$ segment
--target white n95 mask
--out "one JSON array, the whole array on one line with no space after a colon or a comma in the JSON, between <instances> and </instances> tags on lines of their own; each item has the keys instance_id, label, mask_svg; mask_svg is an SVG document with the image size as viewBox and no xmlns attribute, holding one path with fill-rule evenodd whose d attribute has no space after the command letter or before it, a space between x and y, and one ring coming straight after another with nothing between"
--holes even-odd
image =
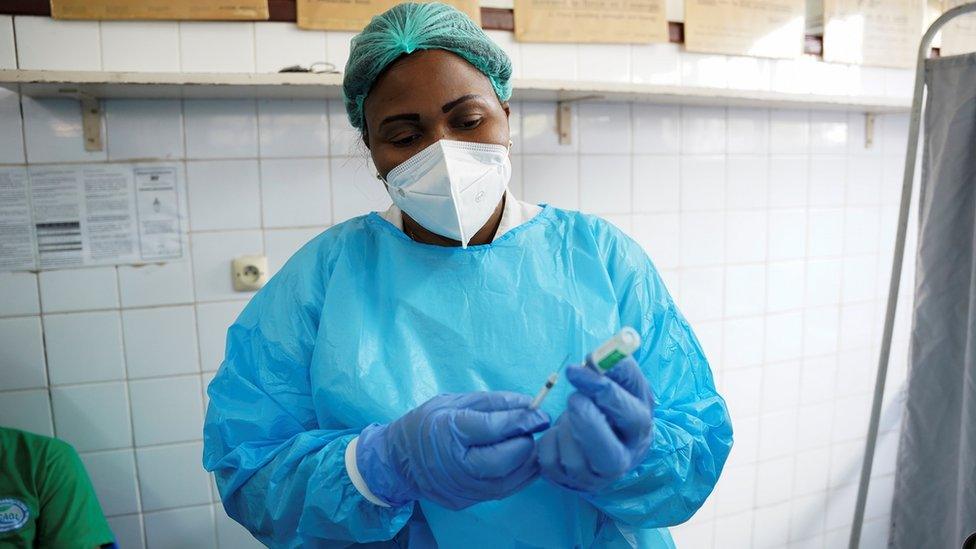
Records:
<instances>
[{"instance_id":1,"label":"white n95 mask","mask_svg":"<svg viewBox=\"0 0 976 549\"><path fill-rule=\"evenodd\" d=\"M427 147L391 170L384 181L394 203L403 211L425 228L440 235L460 241L465 248L476 232L484 226L496 208L508 185L512 169L507 147L499 145L448 140L440 140Z\"/></svg>"}]
</instances>

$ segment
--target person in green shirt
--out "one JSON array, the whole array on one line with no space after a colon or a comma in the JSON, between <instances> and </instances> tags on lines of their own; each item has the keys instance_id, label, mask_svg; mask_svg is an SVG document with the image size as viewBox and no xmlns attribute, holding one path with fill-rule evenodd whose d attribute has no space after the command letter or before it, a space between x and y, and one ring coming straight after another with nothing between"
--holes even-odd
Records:
<instances>
[{"instance_id":1,"label":"person in green shirt","mask_svg":"<svg viewBox=\"0 0 976 549\"><path fill-rule=\"evenodd\" d=\"M114 537L104 516L89 478L80 459L72 446L63 441L14 429L0 427L0 549L38 547L61 549L114 547Z\"/></svg>"}]
</instances>

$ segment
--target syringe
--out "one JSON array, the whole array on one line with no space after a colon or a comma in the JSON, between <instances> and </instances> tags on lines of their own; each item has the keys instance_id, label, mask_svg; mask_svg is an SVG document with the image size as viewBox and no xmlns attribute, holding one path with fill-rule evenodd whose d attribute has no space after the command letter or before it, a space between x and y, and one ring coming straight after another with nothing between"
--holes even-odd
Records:
<instances>
[{"instance_id":1,"label":"syringe","mask_svg":"<svg viewBox=\"0 0 976 549\"><path fill-rule=\"evenodd\" d=\"M588 362L598 373L602 374L614 367L619 361L636 351L641 341L640 335L632 327L623 327L621 331L605 342L592 353ZM560 368L549 376L544 385L537 394L530 405L530 409L535 410L539 407L557 381L559 374L569 361L571 355L566 355Z\"/></svg>"},{"instance_id":2,"label":"syringe","mask_svg":"<svg viewBox=\"0 0 976 549\"><path fill-rule=\"evenodd\" d=\"M559 371L551 373L544 385L536 395L529 407L532 410L538 409L542 402L555 384L558 379Z\"/></svg>"},{"instance_id":3,"label":"syringe","mask_svg":"<svg viewBox=\"0 0 976 549\"><path fill-rule=\"evenodd\" d=\"M563 359L560 367L548 377L544 385L536 395L529 407L532 410L538 409L542 402L556 383L559 375L562 370L569 362L571 354L567 354Z\"/></svg>"}]
</instances>

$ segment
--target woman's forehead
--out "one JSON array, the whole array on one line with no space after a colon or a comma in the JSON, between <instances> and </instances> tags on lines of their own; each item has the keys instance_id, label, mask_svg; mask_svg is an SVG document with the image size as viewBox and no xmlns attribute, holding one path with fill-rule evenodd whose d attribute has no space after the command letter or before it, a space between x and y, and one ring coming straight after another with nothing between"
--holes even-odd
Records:
<instances>
[{"instance_id":1,"label":"woman's forehead","mask_svg":"<svg viewBox=\"0 0 976 549\"><path fill-rule=\"evenodd\" d=\"M424 110L436 108L459 97L470 94L481 95L487 99L495 95L493 87L485 75L458 55L444 50L423 50L402 57L390 65L378 78L366 98L364 105L366 117L387 115L389 110L402 110L407 109Z\"/></svg>"}]
</instances>

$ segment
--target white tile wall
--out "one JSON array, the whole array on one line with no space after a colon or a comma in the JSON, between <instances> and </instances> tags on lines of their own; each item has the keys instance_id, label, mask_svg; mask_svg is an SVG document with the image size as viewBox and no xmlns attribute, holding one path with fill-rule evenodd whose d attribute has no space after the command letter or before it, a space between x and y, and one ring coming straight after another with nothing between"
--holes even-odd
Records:
<instances>
[{"instance_id":1,"label":"white tile wall","mask_svg":"<svg viewBox=\"0 0 976 549\"><path fill-rule=\"evenodd\" d=\"M198 301L232 300L249 297L249 293L241 293L233 290L229 260L242 255L263 255L264 249L261 230L200 233L192 233L191 238L195 296Z\"/></svg>"},{"instance_id":2,"label":"white tile wall","mask_svg":"<svg viewBox=\"0 0 976 549\"><path fill-rule=\"evenodd\" d=\"M108 518L109 525L116 537L117 544L121 547L140 549L145 549L145 544L142 517L137 514L132 514L128 515L121 515Z\"/></svg>"},{"instance_id":3,"label":"white tile wall","mask_svg":"<svg viewBox=\"0 0 976 549\"><path fill-rule=\"evenodd\" d=\"M308 159L274 159L262 160L260 168L261 190L261 203L263 211L263 222L265 227L274 228L327 225L331 222L332 201L328 159L322 158L310 158Z\"/></svg>"},{"instance_id":4,"label":"white tile wall","mask_svg":"<svg viewBox=\"0 0 976 549\"><path fill-rule=\"evenodd\" d=\"M215 529L213 520L212 505L168 510L144 515L147 544L148 549L178 549L188 547L206 547L214 544Z\"/></svg>"},{"instance_id":5,"label":"white tile wall","mask_svg":"<svg viewBox=\"0 0 976 549\"><path fill-rule=\"evenodd\" d=\"M638 154L673 154L678 152L680 144L681 133L680 128L680 109L675 106L665 106L638 104L633 104L632 109L633 141L633 153Z\"/></svg>"},{"instance_id":6,"label":"white tile wall","mask_svg":"<svg viewBox=\"0 0 976 549\"><path fill-rule=\"evenodd\" d=\"M376 177L376 171L371 162L359 157L335 157L330 160L330 167L331 173L330 180L333 196L333 219L335 224L372 210L382 211L389 207L391 200L384 186Z\"/></svg>"},{"instance_id":7,"label":"white tile wall","mask_svg":"<svg viewBox=\"0 0 976 549\"><path fill-rule=\"evenodd\" d=\"M181 70L185 72L255 72L255 57L254 24L241 22L188 22L184 21L179 23L180 52Z\"/></svg>"},{"instance_id":8,"label":"white tile wall","mask_svg":"<svg viewBox=\"0 0 976 549\"><path fill-rule=\"evenodd\" d=\"M217 160L187 162L187 188L191 231L204 231L259 228L261 224L260 186L258 164L256 160Z\"/></svg>"},{"instance_id":9,"label":"white tile wall","mask_svg":"<svg viewBox=\"0 0 976 549\"><path fill-rule=\"evenodd\" d=\"M28 272L5 272L0 274L0 316L6 316L38 314L40 310L38 292L37 274Z\"/></svg>"},{"instance_id":10,"label":"white tile wall","mask_svg":"<svg viewBox=\"0 0 976 549\"><path fill-rule=\"evenodd\" d=\"M344 72L350 49L350 40L356 34L352 32L330 32L326 34L326 61L330 62L340 71Z\"/></svg>"},{"instance_id":11,"label":"white tile wall","mask_svg":"<svg viewBox=\"0 0 976 549\"><path fill-rule=\"evenodd\" d=\"M631 54L632 66L631 75L634 83L658 84L678 84L681 78L681 56L678 45L672 44L654 44L638 45L631 45Z\"/></svg>"},{"instance_id":12,"label":"white tile wall","mask_svg":"<svg viewBox=\"0 0 976 549\"><path fill-rule=\"evenodd\" d=\"M266 158L320 157L328 154L329 140L329 103L322 100L259 100L257 105L260 145L260 157Z\"/></svg>"},{"instance_id":13,"label":"white tile wall","mask_svg":"<svg viewBox=\"0 0 976 549\"><path fill-rule=\"evenodd\" d=\"M306 67L313 63L326 61L326 37L325 33L299 29L294 23L278 22L269 22L255 25L255 68L257 72L263 72L274 73L283 68L297 64Z\"/></svg>"},{"instance_id":14,"label":"white tile wall","mask_svg":"<svg viewBox=\"0 0 976 549\"><path fill-rule=\"evenodd\" d=\"M43 321L46 354L51 385L56 385L102 381L119 380L125 378L120 316L118 311L105 311L67 314L45 315Z\"/></svg>"},{"instance_id":15,"label":"white tile wall","mask_svg":"<svg viewBox=\"0 0 976 549\"><path fill-rule=\"evenodd\" d=\"M528 43L520 44L522 59L522 69L523 77L529 77L540 79L551 79L576 80L581 74L586 75L593 68L589 66L581 66L577 51L579 46L566 44Z\"/></svg>"},{"instance_id":16,"label":"white tile wall","mask_svg":"<svg viewBox=\"0 0 976 549\"><path fill-rule=\"evenodd\" d=\"M680 160L676 156L652 155L646 156L642 155L633 157L633 175L634 179L633 198L635 204L640 204L643 210L651 212L678 212L680 205L680 195L679 172Z\"/></svg>"},{"instance_id":17,"label":"white tile wall","mask_svg":"<svg viewBox=\"0 0 976 549\"><path fill-rule=\"evenodd\" d=\"M139 307L193 302L193 286L191 265L189 261L175 261L168 263L118 267L120 298L122 307Z\"/></svg>"},{"instance_id":18,"label":"white tile wall","mask_svg":"<svg viewBox=\"0 0 976 549\"><path fill-rule=\"evenodd\" d=\"M19 69L48 70L89 70L96 71L102 69L99 30L99 21L75 21L55 20L49 17L19 16L14 19L16 30L18 65Z\"/></svg>"},{"instance_id":19,"label":"white tile wall","mask_svg":"<svg viewBox=\"0 0 976 549\"><path fill-rule=\"evenodd\" d=\"M15 41L12 16L6 15L0 15L0 69L17 69L17 63L15 47Z\"/></svg>"},{"instance_id":20,"label":"white tile wall","mask_svg":"<svg viewBox=\"0 0 976 549\"><path fill-rule=\"evenodd\" d=\"M50 399L47 389L38 389L22 391L0 391L0 415L3 419L3 425L10 427L38 433L47 436L54 436L51 414Z\"/></svg>"},{"instance_id":21,"label":"white tile wall","mask_svg":"<svg viewBox=\"0 0 976 549\"><path fill-rule=\"evenodd\" d=\"M728 56L692 53L683 53L681 57L681 84L690 86L703 87L724 88L728 87L729 73Z\"/></svg>"},{"instance_id":22,"label":"white tile wall","mask_svg":"<svg viewBox=\"0 0 976 549\"><path fill-rule=\"evenodd\" d=\"M554 103L513 103L513 189L528 200L600 213L628 232L647 249L698 333L733 415L737 443L713 499L687 524L675 529L676 540L692 547L831 547L845 544L866 417L907 126L905 116L879 116L874 147L864 148L863 115L760 109L691 108L582 102L574 106L572 144L558 144ZM107 152L86 154L81 144L77 102L23 98L0 91L0 163L31 163L148 159L187 161L191 255L181 263L0 275L0 337L19 344L0 346L0 359L19 365L0 373L0 414L5 424L67 438L78 445L116 532L128 547L247 546L255 542L211 503L210 483L199 464L205 386L222 360L225 331L251 295L231 290L229 259L247 253L267 253L272 271L328 225L389 204L357 133L347 122L341 101L112 100L105 103ZM73 66L112 70L271 71L278 65L325 59L344 66L350 33L317 33L269 23L186 23L67 23L16 17L17 39L43 47L28 54L20 43L21 68L55 69L64 62L62 36L79 38ZM641 82L824 91L886 95L904 94L904 73L831 66L809 60L756 62L751 59L681 54L673 44L615 47L518 44L506 33L492 33L515 58L516 73L525 78L600 79ZM885 424L871 506L871 540L880 539L897 441L897 415ZM0 67L5 61L4 31L12 20L0 18ZM78 403L95 400L100 405L78 412Z\"/></svg>"},{"instance_id":23,"label":"white tile wall","mask_svg":"<svg viewBox=\"0 0 976 549\"><path fill-rule=\"evenodd\" d=\"M627 44L592 44L579 47L579 63L580 79L600 81L630 82L632 78L631 45Z\"/></svg>"},{"instance_id":24,"label":"white tile wall","mask_svg":"<svg viewBox=\"0 0 976 549\"><path fill-rule=\"evenodd\" d=\"M590 211L601 214L630 213L632 204L631 164L629 155L584 155L580 157L579 170L580 194L580 203L589 205Z\"/></svg>"},{"instance_id":25,"label":"white tile wall","mask_svg":"<svg viewBox=\"0 0 976 549\"><path fill-rule=\"evenodd\" d=\"M40 322L38 316L27 316L23 317L7 318L0 319L0 362L3 366L0 370L0 387L7 389L22 389L42 387L46 386L45 361Z\"/></svg>"},{"instance_id":26,"label":"white tile wall","mask_svg":"<svg viewBox=\"0 0 976 549\"><path fill-rule=\"evenodd\" d=\"M227 516L222 506L218 504L214 506L214 511L216 522L216 526L218 543L220 547L230 547L244 549L260 549L265 546L259 542L252 536L239 524Z\"/></svg>"},{"instance_id":27,"label":"white tile wall","mask_svg":"<svg viewBox=\"0 0 976 549\"><path fill-rule=\"evenodd\" d=\"M726 138L726 110L722 108L710 107L687 107L681 109L681 152L688 155L701 154L715 154L725 152Z\"/></svg>"},{"instance_id":28,"label":"white tile wall","mask_svg":"<svg viewBox=\"0 0 976 549\"><path fill-rule=\"evenodd\" d=\"M257 108L254 100L203 100L184 100L184 108L187 157L203 159L218 158L255 158L258 152L257 123Z\"/></svg>"},{"instance_id":29,"label":"white tile wall","mask_svg":"<svg viewBox=\"0 0 976 549\"><path fill-rule=\"evenodd\" d=\"M144 511L149 511L200 504L209 503L211 499L208 474L201 468L202 442L144 448L140 448L136 452L142 507Z\"/></svg>"},{"instance_id":30,"label":"white tile wall","mask_svg":"<svg viewBox=\"0 0 976 549\"><path fill-rule=\"evenodd\" d=\"M201 395L200 380L199 376L181 376L133 381L129 383L130 396L132 404L132 419L136 446L142 446L194 440L202 438L202 421L203 417Z\"/></svg>"},{"instance_id":31,"label":"white tile wall","mask_svg":"<svg viewBox=\"0 0 976 549\"><path fill-rule=\"evenodd\" d=\"M752 57L734 56L727 57L728 87L732 89L755 90L769 90L771 86L772 60Z\"/></svg>"},{"instance_id":32,"label":"white tile wall","mask_svg":"<svg viewBox=\"0 0 976 549\"><path fill-rule=\"evenodd\" d=\"M100 25L103 70L116 71L160 72L180 72L180 36L178 23L170 21L102 21Z\"/></svg>"},{"instance_id":33,"label":"white tile wall","mask_svg":"<svg viewBox=\"0 0 976 549\"><path fill-rule=\"evenodd\" d=\"M117 308L119 303L116 270L112 267L54 270L41 272L39 277L41 293L41 306L44 313L79 311L97 309Z\"/></svg>"},{"instance_id":34,"label":"white tile wall","mask_svg":"<svg viewBox=\"0 0 976 549\"><path fill-rule=\"evenodd\" d=\"M82 456L82 460L96 490L103 512L109 516L130 514L139 512L140 508L134 453L131 449L90 453ZM120 534L113 526L113 533ZM142 539L141 532L138 537Z\"/></svg>"},{"instance_id":35,"label":"white tile wall","mask_svg":"<svg viewBox=\"0 0 976 549\"><path fill-rule=\"evenodd\" d=\"M199 372L198 355L194 309L189 305L174 307L163 307L124 310L122 314L127 372L129 379L136 378L155 377Z\"/></svg>"},{"instance_id":36,"label":"white tile wall","mask_svg":"<svg viewBox=\"0 0 976 549\"><path fill-rule=\"evenodd\" d=\"M227 329L237 317L247 301L225 301L227 302L199 303L196 308L197 316L198 341L200 346L200 353L201 367L203 371L213 371L217 370L224 357L224 346Z\"/></svg>"},{"instance_id":37,"label":"white tile wall","mask_svg":"<svg viewBox=\"0 0 976 549\"><path fill-rule=\"evenodd\" d=\"M107 147L109 160L146 159L170 159L183 157L184 137L183 133L182 106L178 100L156 100L114 99L105 102L105 109L108 133L111 137Z\"/></svg>"},{"instance_id":38,"label":"white tile wall","mask_svg":"<svg viewBox=\"0 0 976 549\"><path fill-rule=\"evenodd\" d=\"M0 163L7 164L22 164L25 160L24 138L22 128L22 119L19 114L21 108L19 95L5 89L0 89L0 116L4 123L0 128Z\"/></svg>"},{"instance_id":39,"label":"white tile wall","mask_svg":"<svg viewBox=\"0 0 976 549\"><path fill-rule=\"evenodd\" d=\"M585 154L629 154L631 150L631 105L626 103L584 103L579 104L580 139L579 152Z\"/></svg>"},{"instance_id":40,"label":"white tile wall","mask_svg":"<svg viewBox=\"0 0 976 549\"><path fill-rule=\"evenodd\" d=\"M58 437L70 443L80 452L128 447L132 445L129 407L125 384L120 382L102 384L91 384L54 387L50 390L54 415L55 431Z\"/></svg>"},{"instance_id":41,"label":"white tile wall","mask_svg":"<svg viewBox=\"0 0 976 549\"><path fill-rule=\"evenodd\" d=\"M265 232L266 254L268 258L268 265L270 273L274 274L286 263L288 259L304 245L326 229L324 226L303 228L271 230Z\"/></svg>"},{"instance_id":42,"label":"white tile wall","mask_svg":"<svg viewBox=\"0 0 976 549\"><path fill-rule=\"evenodd\" d=\"M86 151L83 146L81 113L78 101L70 99L35 99L24 96L21 100L24 117L24 134L26 142L26 155L29 163L53 162L102 161L107 159L106 151ZM14 112L8 114L19 118Z\"/></svg>"}]
</instances>

